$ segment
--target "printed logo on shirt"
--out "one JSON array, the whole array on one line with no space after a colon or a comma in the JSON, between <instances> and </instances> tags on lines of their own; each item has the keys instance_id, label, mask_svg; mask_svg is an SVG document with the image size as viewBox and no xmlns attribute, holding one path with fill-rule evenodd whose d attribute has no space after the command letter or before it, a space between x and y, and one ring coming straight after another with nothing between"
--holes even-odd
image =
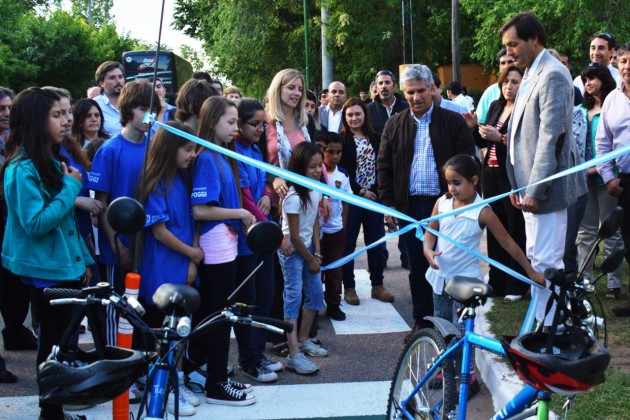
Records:
<instances>
[{"instance_id":1,"label":"printed logo on shirt","mask_svg":"<svg viewBox=\"0 0 630 420\"><path fill-rule=\"evenodd\" d=\"M90 172L88 176L88 178L89 182L96 183L98 183L100 179L100 173Z\"/></svg>"},{"instance_id":2,"label":"printed logo on shirt","mask_svg":"<svg viewBox=\"0 0 630 420\"><path fill-rule=\"evenodd\" d=\"M342 185L342 182L340 180L336 180L335 183L335 187L338 189L340 189Z\"/></svg>"},{"instance_id":3,"label":"printed logo on shirt","mask_svg":"<svg viewBox=\"0 0 630 420\"><path fill-rule=\"evenodd\" d=\"M207 197L207 192L205 187L203 188L196 189L192 192L191 197L192 198L202 198Z\"/></svg>"}]
</instances>

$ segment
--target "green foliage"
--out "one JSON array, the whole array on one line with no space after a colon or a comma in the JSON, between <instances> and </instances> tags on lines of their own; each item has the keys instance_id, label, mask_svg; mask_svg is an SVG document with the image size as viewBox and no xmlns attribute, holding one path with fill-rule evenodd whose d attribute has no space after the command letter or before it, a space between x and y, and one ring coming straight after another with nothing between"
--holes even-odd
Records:
<instances>
[{"instance_id":1,"label":"green foliage","mask_svg":"<svg viewBox=\"0 0 630 420\"><path fill-rule=\"evenodd\" d=\"M182 58L188 61L192 66L194 71L202 71L206 64L206 59L205 54L201 53L195 49L187 45L181 45L180 49Z\"/></svg>"},{"instance_id":2,"label":"green foliage","mask_svg":"<svg viewBox=\"0 0 630 420\"><path fill-rule=\"evenodd\" d=\"M123 52L131 49L138 42L127 35L119 36L114 25L110 23L101 23L98 28L91 27L81 18L58 9L44 13L37 13L23 2L11 3L11 15L9 20L3 20L0 35L0 84L18 91L30 86L52 85L66 88L77 98L84 96L86 88L94 84L94 72L100 63L106 60L119 60Z\"/></svg>"},{"instance_id":3,"label":"green foliage","mask_svg":"<svg viewBox=\"0 0 630 420\"><path fill-rule=\"evenodd\" d=\"M176 28L183 29L188 35L203 38L207 55L214 61L217 72L216 76L221 76L230 80L242 89L247 96L262 97L275 73L284 68L293 67L305 72L302 2L297 0L179 0L175 8ZM309 0L309 61L315 69L311 68L311 81L319 79L319 33L311 16L319 16L319 7Z\"/></svg>"},{"instance_id":4,"label":"green foliage","mask_svg":"<svg viewBox=\"0 0 630 420\"><path fill-rule=\"evenodd\" d=\"M217 73L231 80L249 95L261 96L275 73L282 68L294 67L304 71L303 11L302 0L178 0L175 13L176 27L204 41L205 52L216 62ZM529 0L507 0L496 2L481 0L460 0L460 40L461 62L482 64L489 73L496 67L496 53L502 47L498 31L508 18L522 10L529 10L538 15L547 28L550 47L566 51L573 57L574 68L579 69L588 62L588 45L593 34L604 30L614 34L619 42L630 39L630 2L594 2L586 0L551 0L544 2ZM307 2L309 40L310 85L314 90L320 89L321 59L321 28L320 5L325 2L329 12L328 35L335 79L345 82L351 96L367 88L377 71L386 68L396 72L403 61L401 0L318 0ZM426 64L432 68L451 63L451 0L413 0L413 61ZM406 26L406 61L411 62L410 26Z\"/></svg>"},{"instance_id":5,"label":"green foliage","mask_svg":"<svg viewBox=\"0 0 630 420\"><path fill-rule=\"evenodd\" d=\"M98 28L107 23L111 23L112 18L110 11L113 6L113 0L71 0L72 2L71 10L73 16L81 18L86 22L89 22L88 15L88 2L91 2L92 25L97 28Z\"/></svg>"},{"instance_id":6,"label":"green foliage","mask_svg":"<svg viewBox=\"0 0 630 420\"><path fill-rule=\"evenodd\" d=\"M546 27L548 48L567 52L572 58L573 68L577 71L589 62L588 47L594 34L603 31L613 34L620 44L630 38L630 2L595 2L587 0L551 0L543 2L532 0L506 0L499 2L488 2L484 0L460 0L462 13L466 16L466 20L473 22L476 29L474 36L474 51L471 58L479 60L488 71L496 66L496 54L502 46L499 35L499 29L510 17L521 11L530 11L537 15Z\"/></svg>"}]
</instances>

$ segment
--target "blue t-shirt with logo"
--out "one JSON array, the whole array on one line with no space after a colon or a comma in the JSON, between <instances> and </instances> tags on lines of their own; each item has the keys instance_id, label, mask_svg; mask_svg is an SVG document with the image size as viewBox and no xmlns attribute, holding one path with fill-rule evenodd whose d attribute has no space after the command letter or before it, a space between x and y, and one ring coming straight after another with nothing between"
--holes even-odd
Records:
<instances>
[{"instance_id":1,"label":"blue t-shirt with logo","mask_svg":"<svg viewBox=\"0 0 630 420\"><path fill-rule=\"evenodd\" d=\"M190 196L190 191L178 172L172 182L160 181L154 190L148 195L144 206L146 214L143 247L140 264L141 282L139 296L151 304L153 295L159 286L165 283L186 284L189 263L190 258L171 249L157 240L152 233L152 226L164 222L166 229L185 244L192 246L194 238L194 221L192 215Z\"/></svg>"},{"instance_id":2,"label":"blue t-shirt with logo","mask_svg":"<svg viewBox=\"0 0 630 420\"><path fill-rule=\"evenodd\" d=\"M193 172L193 176L191 200L192 206L196 205L205 204L230 209L237 209L241 208L237 185L230 165L226 159L222 154L213 152L209 150L205 150L196 157ZM222 222L226 224L239 234L239 251L241 240L242 224L240 219L227 219L223 220L200 221L200 235L203 235Z\"/></svg>"},{"instance_id":3,"label":"blue t-shirt with logo","mask_svg":"<svg viewBox=\"0 0 630 420\"><path fill-rule=\"evenodd\" d=\"M105 192L109 194L108 204L117 198L124 196L135 197L136 187L140 177L144 160L146 136L141 143L133 143L123 137L122 133L108 140L100 147L95 156L89 176L89 188L95 191ZM99 226L99 246L102 264L116 264L115 256L103 228ZM130 239L128 235L118 235L125 246L129 246Z\"/></svg>"}]
</instances>

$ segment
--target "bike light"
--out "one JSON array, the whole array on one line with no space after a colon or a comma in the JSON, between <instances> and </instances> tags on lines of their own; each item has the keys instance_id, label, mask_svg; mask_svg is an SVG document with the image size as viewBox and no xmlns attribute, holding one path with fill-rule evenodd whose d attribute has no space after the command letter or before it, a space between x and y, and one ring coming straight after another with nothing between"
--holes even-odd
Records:
<instances>
[{"instance_id":1,"label":"bike light","mask_svg":"<svg viewBox=\"0 0 630 420\"><path fill-rule=\"evenodd\" d=\"M176 328L177 334L181 337L186 337L190 334L191 328L191 321L189 317L181 317L178 323Z\"/></svg>"}]
</instances>

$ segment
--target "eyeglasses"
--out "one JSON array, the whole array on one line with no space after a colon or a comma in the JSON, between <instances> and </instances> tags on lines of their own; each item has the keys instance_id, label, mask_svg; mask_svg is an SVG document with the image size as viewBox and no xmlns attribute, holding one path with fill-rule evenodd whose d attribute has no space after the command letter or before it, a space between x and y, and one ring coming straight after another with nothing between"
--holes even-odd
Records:
<instances>
[{"instance_id":1,"label":"eyeglasses","mask_svg":"<svg viewBox=\"0 0 630 420\"><path fill-rule=\"evenodd\" d=\"M601 63L597 62L592 62L587 66L593 68L598 68L602 67Z\"/></svg>"},{"instance_id":2,"label":"eyeglasses","mask_svg":"<svg viewBox=\"0 0 630 420\"><path fill-rule=\"evenodd\" d=\"M266 122L252 122L246 121L246 125L247 124L256 129L266 129L268 125L268 123Z\"/></svg>"}]
</instances>

